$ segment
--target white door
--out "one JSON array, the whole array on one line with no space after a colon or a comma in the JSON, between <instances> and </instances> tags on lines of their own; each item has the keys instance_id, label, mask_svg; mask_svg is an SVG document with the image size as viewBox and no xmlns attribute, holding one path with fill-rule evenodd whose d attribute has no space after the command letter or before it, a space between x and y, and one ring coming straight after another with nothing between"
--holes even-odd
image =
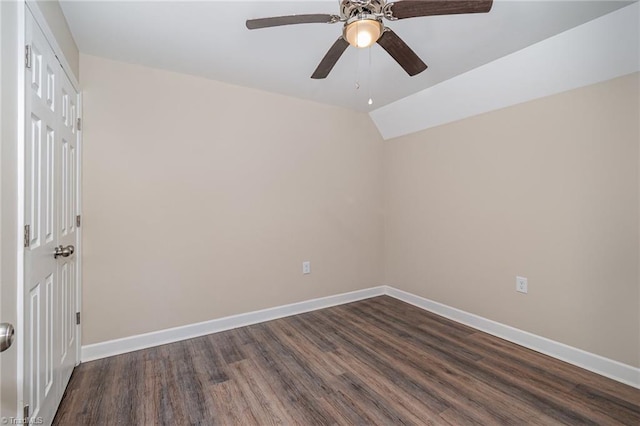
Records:
<instances>
[{"instance_id":1,"label":"white door","mask_svg":"<svg viewBox=\"0 0 640 426\"><path fill-rule=\"evenodd\" d=\"M75 317L76 313L77 254L70 254L72 248L77 247L77 235L75 223L77 211L78 134L76 126L78 95L73 89L42 32L31 15L26 13L26 41L30 48L30 66L26 70L25 203L25 224L29 226L28 234L25 238L24 325L24 403L29 405L30 416L48 425L52 421L74 366L77 362ZM57 250L66 256L54 256Z\"/></svg>"}]
</instances>

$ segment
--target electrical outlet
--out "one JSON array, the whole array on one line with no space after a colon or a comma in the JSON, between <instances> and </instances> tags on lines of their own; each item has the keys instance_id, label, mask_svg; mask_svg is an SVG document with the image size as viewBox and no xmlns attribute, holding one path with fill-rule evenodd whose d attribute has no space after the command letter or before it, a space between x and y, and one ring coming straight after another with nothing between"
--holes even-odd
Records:
<instances>
[{"instance_id":1,"label":"electrical outlet","mask_svg":"<svg viewBox=\"0 0 640 426\"><path fill-rule=\"evenodd\" d=\"M309 261L303 261L302 266L302 273L305 274L310 274L311 272L311 262Z\"/></svg>"},{"instance_id":2,"label":"electrical outlet","mask_svg":"<svg viewBox=\"0 0 640 426\"><path fill-rule=\"evenodd\" d=\"M516 276L516 290L519 292L524 293L528 293L528 285L527 278L525 277Z\"/></svg>"}]
</instances>

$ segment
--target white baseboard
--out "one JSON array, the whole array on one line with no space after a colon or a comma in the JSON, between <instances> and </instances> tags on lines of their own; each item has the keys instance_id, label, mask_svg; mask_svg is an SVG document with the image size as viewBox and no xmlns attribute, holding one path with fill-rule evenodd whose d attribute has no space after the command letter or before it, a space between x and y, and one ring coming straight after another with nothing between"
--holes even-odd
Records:
<instances>
[{"instance_id":1,"label":"white baseboard","mask_svg":"<svg viewBox=\"0 0 640 426\"><path fill-rule=\"evenodd\" d=\"M352 302L385 294L385 286L380 286L336 295L319 298L252 312L230 316L212 320L158 331L82 346L80 359L84 362L184 340L209 334L263 322L320 309Z\"/></svg>"},{"instance_id":2,"label":"white baseboard","mask_svg":"<svg viewBox=\"0 0 640 426\"><path fill-rule=\"evenodd\" d=\"M627 384L636 388L640 388L640 369L573 347L509 326L452 307L385 285L385 294L423 309L517 344L615 380Z\"/></svg>"},{"instance_id":3,"label":"white baseboard","mask_svg":"<svg viewBox=\"0 0 640 426\"><path fill-rule=\"evenodd\" d=\"M188 339L227 330L356 301L382 295L387 295L447 318L544 354L640 389L640 369L509 326L388 286L380 286L367 289L290 304L276 307L148 333L84 346L81 351L81 360L84 362Z\"/></svg>"}]
</instances>

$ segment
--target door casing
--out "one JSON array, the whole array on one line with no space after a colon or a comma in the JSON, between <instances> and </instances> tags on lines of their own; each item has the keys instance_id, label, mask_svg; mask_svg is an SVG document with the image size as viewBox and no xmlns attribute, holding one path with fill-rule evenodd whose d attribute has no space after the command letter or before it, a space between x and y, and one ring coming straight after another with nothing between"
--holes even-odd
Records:
<instances>
[{"instance_id":1,"label":"door casing","mask_svg":"<svg viewBox=\"0 0 640 426\"><path fill-rule=\"evenodd\" d=\"M1 36L0 89L2 93L0 110L2 124L1 131L0 158L2 173L1 185L0 222L2 233L0 286L2 321L12 323L17 331L14 345L0 355L0 361L3 374L1 383L2 401L0 413L4 418L20 418L22 408L22 376L23 366L22 341L20 333L23 327L22 289L23 269L23 249L21 243L21 230L24 224L24 159L25 111L24 84L25 80L24 65L25 18L25 3L17 1L0 2Z\"/></svg>"}]
</instances>

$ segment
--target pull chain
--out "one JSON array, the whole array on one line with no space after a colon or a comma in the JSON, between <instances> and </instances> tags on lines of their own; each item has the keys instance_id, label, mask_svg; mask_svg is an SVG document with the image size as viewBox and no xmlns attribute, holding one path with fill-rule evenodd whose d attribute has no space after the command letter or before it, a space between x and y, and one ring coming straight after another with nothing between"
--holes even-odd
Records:
<instances>
[{"instance_id":1,"label":"pull chain","mask_svg":"<svg viewBox=\"0 0 640 426\"><path fill-rule=\"evenodd\" d=\"M368 55L368 63L369 67L368 72L368 88L369 94L368 105L372 105L373 104L372 93L372 89L371 68L371 46L367 49L369 50Z\"/></svg>"},{"instance_id":2,"label":"pull chain","mask_svg":"<svg viewBox=\"0 0 640 426\"><path fill-rule=\"evenodd\" d=\"M360 86L359 79L359 69L360 55L357 55L356 57L355 80L355 89L358 90L359 90Z\"/></svg>"}]
</instances>

